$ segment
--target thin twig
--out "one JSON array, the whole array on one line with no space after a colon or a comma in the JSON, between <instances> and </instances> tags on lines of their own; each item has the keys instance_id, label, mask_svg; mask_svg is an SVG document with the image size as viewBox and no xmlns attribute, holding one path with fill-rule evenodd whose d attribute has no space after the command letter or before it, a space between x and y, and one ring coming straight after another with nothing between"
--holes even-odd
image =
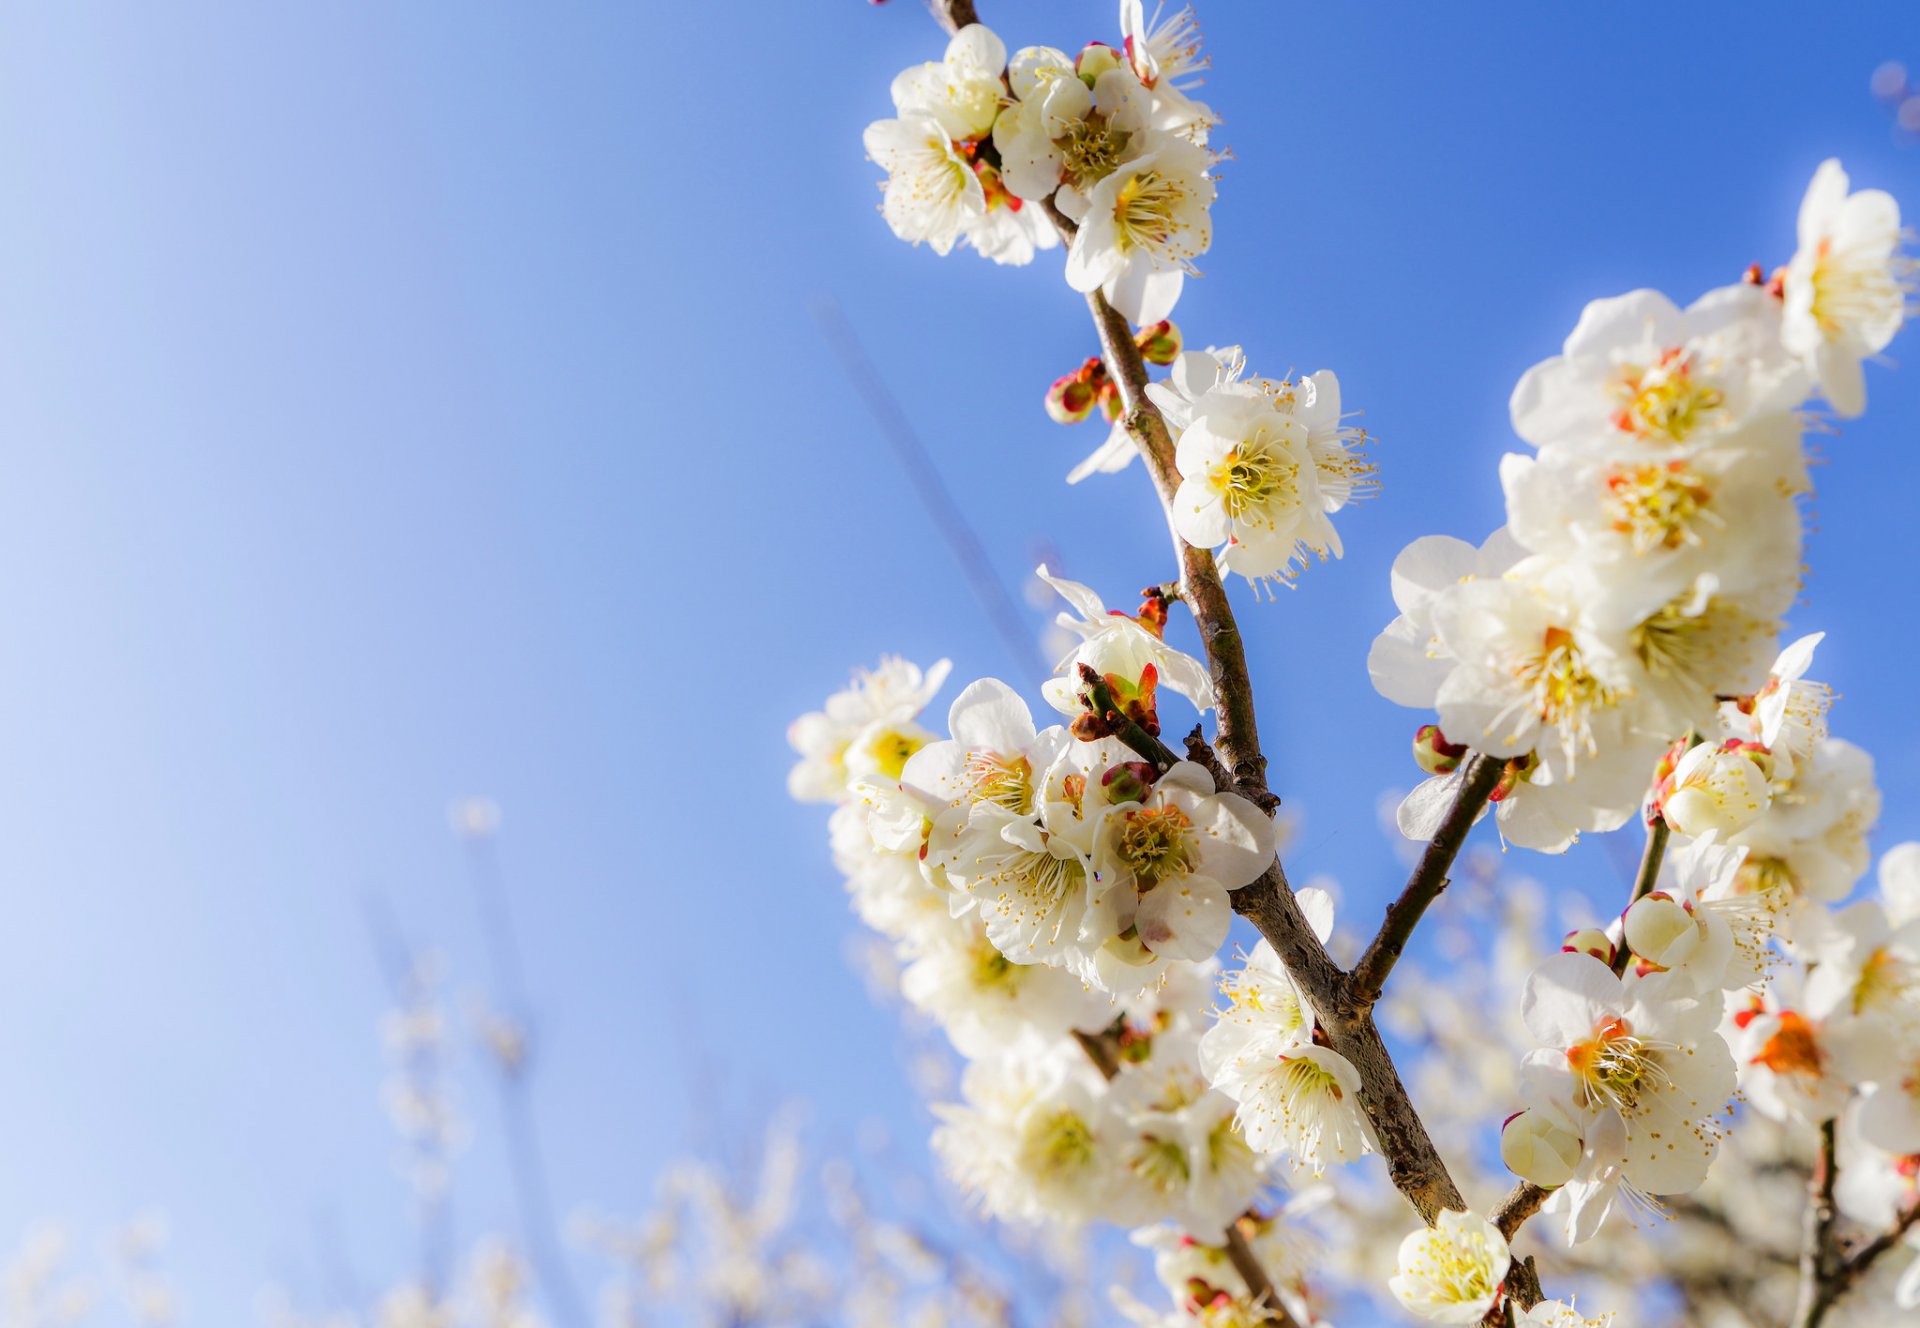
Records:
<instances>
[{"instance_id":1,"label":"thin twig","mask_svg":"<svg viewBox=\"0 0 1920 1328\"><path fill-rule=\"evenodd\" d=\"M1901 1243L1909 1232L1920 1225L1920 1198L1899 1215L1892 1227L1861 1247L1831 1270L1824 1281L1808 1316L1800 1323L1799 1328L1819 1328L1826 1315L1861 1278L1877 1260Z\"/></svg>"},{"instance_id":2,"label":"thin twig","mask_svg":"<svg viewBox=\"0 0 1920 1328\"><path fill-rule=\"evenodd\" d=\"M1354 999L1366 1006L1378 1001L1388 978L1427 908L1450 884L1447 875L1468 834L1504 776L1505 761L1475 753L1463 769L1453 803L1428 844L1402 894L1389 905L1381 928L1351 972L1350 985Z\"/></svg>"},{"instance_id":3,"label":"thin twig","mask_svg":"<svg viewBox=\"0 0 1920 1328\"><path fill-rule=\"evenodd\" d=\"M1039 643L1005 583L998 576L984 544L953 497L897 398L885 383L837 301L822 298L813 304L812 313L848 380L897 459L933 525L966 578L970 590L1020 673L1045 677L1051 673L1051 665L1040 657Z\"/></svg>"},{"instance_id":4,"label":"thin twig","mask_svg":"<svg viewBox=\"0 0 1920 1328\"><path fill-rule=\"evenodd\" d=\"M956 34L964 27L979 22L973 0L927 0L928 9L939 24L949 33Z\"/></svg>"},{"instance_id":5,"label":"thin twig","mask_svg":"<svg viewBox=\"0 0 1920 1328\"><path fill-rule=\"evenodd\" d=\"M565 1328L585 1328L590 1319L559 1244L549 1180L531 1096L532 1017L524 985L518 946L498 857L490 836L476 835L468 840L470 877L492 977L520 1045L510 1053L494 1047L490 1059L495 1068L507 1155L524 1244L557 1321Z\"/></svg>"},{"instance_id":6,"label":"thin twig","mask_svg":"<svg viewBox=\"0 0 1920 1328\"><path fill-rule=\"evenodd\" d=\"M1643 854L1638 867L1627 909L1652 892L1659 877L1665 852L1670 838L1670 828L1662 816L1657 814L1649 821ZM1623 930L1621 938L1612 959L1612 967L1617 976L1625 973L1630 957Z\"/></svg>"},{"instance_id":7,"label":"thin twig","mask_svg":"<svg viewBox=\"0 0 1920 1328\"><path fill-rule=\"evenodd\" d=\"M1820 1125L1820 1145L1808 1183L1808 1205L1803 1222L1803 1240L1799 1264L1800 1276L1796 1311L1793 1322L1803 1328L1816 1324L1821 1311L1816 1308L1835 1261L1835 1232L1836 1216L1834 1193L1837 1176L1837 1128L1834 1120L1828 1119Z\"/></svg>"}]
</instances>

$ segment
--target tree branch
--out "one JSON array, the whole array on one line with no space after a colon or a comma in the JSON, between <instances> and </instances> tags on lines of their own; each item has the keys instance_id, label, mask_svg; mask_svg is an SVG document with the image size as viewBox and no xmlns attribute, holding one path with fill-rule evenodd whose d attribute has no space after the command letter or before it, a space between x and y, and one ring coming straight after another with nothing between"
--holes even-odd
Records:
<instances>
[{"instance_id":1,"label":"tree branch","mask_svg":"<svg viewBox=\"0 0 1920 1328\"><path fill-rule=\"evenodd\" d=\"M1920 1225L1920 1199L1916 1201L1900 1214L1892 1227L1866 1244L1829 1271L1810 1308L1808 1316L1800 1321L1798 1328L1819 1328L1829 1311L1863 1276L1878 1259L1902 1242L1907 1233Z\"/></svg>"},{"instance_id":2,"label":"tree branch","mask_svg":"<svg viewBox=\"0 0 1920 1328\"><path fill-rule=\"evenodd\" d=\"M1852 1289L1878 1259L1902 1242L1907 1233L1920 1224L1920 1198L1900 1212L1892 1227L1844 1257L1836 1233L1838 1218L1834 1196L1838 1175L1836 1123L1830 1119L1821 1125L1820 1150L1808 1182L1809 1202L1800 1261L1800 1287L1793 1328L1818 1328L1843 1296Z\"/></svg>"},{"instance_id":3,"label":"tree branch","mask_svg":"<svg viewBox=\"0 0 1920 1328\"><path fill-rule=\"evenodd\" d=\"M1357 1098L1373 1129L1395 1185L1429 1225L1443 1209L1465 1210L1466 1203L1414 1107L1365 1003L1356 1001L1352 986L1304 917L1278 859L1258 880L1233 893L1234 909L1253 923L1303 990L1332 1049L1352 1063L1362 1082ZM1272 806L1243 642L1221 575L1210 550L1189 545L1173 531L1173 545L1180 564L1179 592L1195 618L1217 700L1215 747L1236 791L1265 806ZM1121 397L1123 426L1143 456L1171 527L1172 502L1180 480L1173 441L1163 417L1146 394L1148 370L1126 319L1096 290L1085 296L1108 371ZM1077 230L1049 199L1045 209L1070 246ZM954 19L954 5L932 0L944 23ZM1531 1280L1531 1269L1518 1264L1516 1281Z\"/></svg>"},{"instance_id":4,"label":"tree branch","mask_svg":"<svg viewBox=\"0 0 1920 1328\"><path fill-rule=\"evenodd\" d=\"M1822 1311L1816 1308L1835 1261L1835 1222L1834 1192L1837 1175L1837 1130L1835 1121L1829 1118L1820 1125L1820 1146L1808 1183L1809 1201L1803 1224L1804 1236L1799 1262L1800 1280L1794 1323L1802 1328L1817 1324Z\"/></svg>"},{"instance_id":5,"label":"tree branch","mask_svg":"<svg viewBox=\"0 0 1920 1328\"><path fill-rule=\"evenodd\" d=\"M1506 761L1475 753L1466 764L1452 805L1421 857L1402 895L1389 905L1382 927L1350 974L1350 985L1355 1002L1370 1006L1379 999L1387 979L1427 908L1449 886L1448 871L1472 828L1504 774Z\"/></svg>"}]
</instances>

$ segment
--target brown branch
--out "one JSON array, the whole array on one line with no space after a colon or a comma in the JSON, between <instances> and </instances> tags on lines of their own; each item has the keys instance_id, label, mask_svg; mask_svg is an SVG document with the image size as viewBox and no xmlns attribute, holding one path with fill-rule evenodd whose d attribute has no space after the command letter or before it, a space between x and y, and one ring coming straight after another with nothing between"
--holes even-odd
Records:
<instances>
[{"instance_id":1,"label":"brown branch","mask_svg":"<svg viewBox=\"0 0 1920 1328\"><path fill-rule=\"evenodd\" d=\"M1644 850L1635 878L1627 909L1651 892L1658 879L1671 831L1663 817L1657 814L1649 822ZM1626 942L1623 923L1621 938L1613 957L1612 967L1617 976L1625 973L1630 956Z\"/></svg>"},{"instance_id":2,"label":"brown branch","mask_svg":"<svg viewBox=\"0 0 1920 1328\"><path fill-rule=\"evenodd\" d=\"M1450 884L1447 875L1470 830L1484 810L1504 774L1506 763L1502 759L1474 754L1465 767L1452 804L1421 857L1403 893L1388 906L1382 927L1351 972L1350 985L1354 1001L1367 1006L1378 1001L1387 979L1427 908Z\"/></svg>"},{"instance_id":3,"label":"brown branch","mask_svg":"<svg viewBox=\"0 0 1920 1328\"><path fill-rule=\"evenodd\" d=\"M1920 1225L1920 1198L1900 1212L1893 1226L1848 1255L1843 1253L1836 1234L1837 1132L1835 1121L1829 1120L1821 1125L1821 1144L1809 1182L1809 1204L1801 1253L1799 1297L1793 1321L1794 1328L1818 1328L1843 1296L1854 1287L1876 1261L1901 1242L1909 1231Z\"/></svg>"},{"instance_id":4,"label":"brown branch","mask_svg":"<svg viewBox=\"0 0 1920 1328\"><path fill-rule=\"evenodd\" d=\"M1395 1185L1429 1224L1443 1209L1464 1210L1466 1203L1414 1107L1372 1018L1370 1005L1356 1001L1347 976L1332 959L1303 914L1277 859L1259 879L1233 894L1234 909L1253 923L1303 990L1332 1049L1351 1063L1362 1081L1357 1098L1374 1131ZM1180 566L1179 590L1198 627L1216 697L1216 749L1236 792L1271 806L1244 645L1221 575L1210 550L1189 545L1174 532L1173 542ZM1126 319L1096 290L1086 296L1108 372L1120 395L1124 428L1142 454L1170 525L1173 499L1179 483L1174 444L1163 417L1146 394L1148 370ZM1050 201L1044 206L1063 238L1071 244L1076 229ZM1530 1280L1531 1269L1517 1266ZM952 19L950 4L941 12Z\"/></svg>"},{"instance_id":5,"label":"brown branch","mask_svg":"<svg viewBox=\"0 0 1920 1328\"><path fill-rule=\"evenodd\" d=\"M1539 1211L1550 1191L1532 1183L1523 1181L1515 1186L1495 1209L1490 1220L1510 1242L1521 1226Z\"/></svg>"},{"instance_id":6,"label":"brown branch","mask_svg":"<svg viewBox=\"0 0 1920 1328\"><path fill-rule=\"evenodd\" d=\"M1828 1313L1837 1303L1864 1275L1877 1260L1902 1242L1907 1233L1920 1225L1920 1198L1899 1215L1893 1226L1857 1250L1828 1272L1805 1317L1798 1321L1797 1328L1819 1328Z\"/></svg>"},{"instance_id":7,"label":"brown branch","mask_svg":"<svg viewBox=\"0 0 1920 1328\"><path fill-rule=\"evenodd\" d=\"M927 0L927 7L934 18L949 34L956 34L964 28L979 21L973 0Z\"/></svg>"},{"instance_id":8,"label":"brown branch","mask_svg":"<svg viewBox=\"0 0 1920 1328\"><path fill-rule=\"evenodd\" d=\"M1362 1080L1358 1100L1373 1127L1395 1184L1428 1224L1444 1209L1465 1210L1464 1200L1415 1109L1365 1004L1355 1002L1346 975L1334 962L1301 911L1278 860L1259 879L1233 894L1234 909L1254 924L1305 993L1332 1048L1352 1064ZM1272 807L1243 643L1223 581L1210 550L1189 545L1172 534L1180 565L1179 590L1199 629L1217 701L1215 746L1234 790L1264 806ZM1097 290L1086 295L1109 374L1121 395L1123 426L1142 454L1171 526L1172 501L1180 481L1173 442L1163 417L1145 392L1149 372L1128 323ZM1063 238L1071 244L1075 227L1049 202L1048 211Z\"/></svg>"},{"instance_id":9,"label":"brown branch","mask_svg":"<svg viewBox=\"0 0 1920 1328\"><path fill-rule=\"evenodd\" d=\"M1820 1125L1820 1146L1808 1183L1808 1205L1803 1224L1803 1240L1799 1263L1800 1280L1794 1323L1802 1328L1817 1324L1824 1309L1818 1308L1822 1293L1836 1263L1834 1191L1837 1177L1837 1126L1830 1118Z\"/></svg>"}]
</instances>

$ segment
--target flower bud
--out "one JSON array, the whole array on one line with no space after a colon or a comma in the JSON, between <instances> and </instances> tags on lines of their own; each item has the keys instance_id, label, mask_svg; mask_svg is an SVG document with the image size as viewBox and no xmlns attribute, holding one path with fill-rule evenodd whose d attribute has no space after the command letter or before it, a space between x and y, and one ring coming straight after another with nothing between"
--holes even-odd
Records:
<instances>
[{"instance_id":1,"label":"flower bud","mask_svg":"<svg viewBox=\"0 0 1920 1328\"><path fill-rule=\"evenodd\" d=\"M1526 780L1530 772L1537 763L1537 758L1532 752L1509 760L1504 767L1499 780L1489 796L1489 802L1495 804L1502 802L1511 795L1519 783Z\"/></svg>"},{"instance_id":2,"label":"flower bud","mask_svg":"<svg viewBox=\"0 0 1920 1328\"><path fill-rule=\"evenodd\" d=\"M1551 1189L1567 1183L1572 1177L1582 1154L1583 1142L1563 1121L1544 1111L1534 1109L1523 1111L1509 1119L1502 1131L1500 1145L1503 1162L1516 1174L1537 1185Z\"/></svg>"},{"instance_id":3,"label":"flower bud","mask_svg":"<svg viewBox=\"0 0 1920 1328\"><path fill-rule=\"evenodd\" d=\"M1121 763L1108 769L1101 777L1102 798L1110 804L1144 801L1157 773L1152 765L1143 761Z\"/></svg>"},{"instance_id":4,"label":"flower bud","mask_svg":"<svg viewBox=\"0 0 1920 1328\"><path fill-rule=\"evenodd\" d=\"M1596 928L1585 928L1569 932L1563 940L1562 951L1587 954L1609 965L1613 963L1615 956L1615 946L1606 933Z\"/></svg>"},{"instance_id":5,"label":"flower bud","mask_svg":"<svg viewBox=\"0 0 1920 1328\"><path fill-rule=\"evenodd\" d=\"M1075 68L1077 75L1091 87L1104 72L1123 67L1122 55L1113 47L1096 42L1087 44L1077 58Z\"/></svg>"},{"instance_id":6,"label":"flower bud","mask_svg":"<svg viewBox=\"0 0 1920 1328\"><path fill-rule=\"evenodd\" d=\"M1130 927L1127 932L1109 939L1101 946L1102 953L1129 967L1142 967L1153 964L1159 958L1140 940L1137 930Z\"/></svg>"},{"instance_id":7,"label":"flower bud","mask_svg":"<svg viewBox=\"0 0 1920 1328\"><path fill-rule=\"evenodd\" d=\"M1430 775L1443 775L1456 770L1469 750L1465 745L1449 742L1436 724L1426 724L1417 730L1413 743L1414 756L1421 769Z\"/></svg>"},{"instance_id":8,"label":"flower bud","mask_svg":"<svg viewBox=\"0 0 1920 1328\"><path fill-rule=\"evenodd\" d=\"M1056 379L1046 394L1045 407L1049 416L1057 423L1072 424L1085 420L1092 412L1098 400L1098 388L1077 372Z\"/></svg>"},{"instance_id":9,"label":"flower bud","mask_svg":"<svg viewBox=\"0 0 1920 1328\"><path fill-rule=\"evenodd\" d=\"M1624 922L1625 941L1634 954L1657 969L1671 969L1685 962L1701 944L1700 929L1689 910L1664 892L1655 892L1635 902L1627 911Z\"/></svg>"},{"instance_id":10,"label":"flower bud","mask_svg":"<svg viewBox=\"0 0 1920 1328\"><path fill-rule=\"evenodd\" d=\"M1123 403L1117 386L1110 378L1102 378L1099 387L1098 403L1103 414L1109 422L1118 421L1123 411Z\"/></svg>"},{"instance_id":11,"label":"flower bud","mask_svg":"<svg viewBox=\"0 0 1920 1328\"><path fill-rule=\"evenodd\" d=\"M1149 363L1162 366L1170 365L1178 358L1182 348L1182 339L1178 327L1169 320L1162 320L1139 330L1134 337L1144 359Z\"/></svg>"},{"instance_id":12,"label":"flower bud","mask_svg":"<svg viewBox=\"0 0 1920 1328\"><path fill-rule=\"evenodd\" d=\"M1724 835L1734 834L1754 823L1768 808L1772 799L1769 778L1773 759L1764 747L1732 740L1723 745L1698 744L1681 757L1656 798L1656 809L1675 832L1693 837L1717 830Z\"/></svg>"}]
</instances>

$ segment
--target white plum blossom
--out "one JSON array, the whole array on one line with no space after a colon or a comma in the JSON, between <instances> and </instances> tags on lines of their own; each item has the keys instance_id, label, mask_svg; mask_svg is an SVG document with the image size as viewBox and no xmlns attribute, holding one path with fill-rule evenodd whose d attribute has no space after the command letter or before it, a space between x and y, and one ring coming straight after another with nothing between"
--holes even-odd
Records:
<instances>
[{"instance_id":1,"label":"white plum blossom","mask_svg":"<svg viewBox=\"0 0 1920 1328\"><path fill-rule=\"evenodd\" d=\"M941 62L928 62L905 70L894 79L890 94L899 115L920 114L934 118L951 139L960 142L979 140L989 134L999 113L1003 93L1002 72L1007 66L1006 46L992 30L978 23L966 26L952 37Z\"/></svg>"},{"instance_id":2,"label":"white plum blossom","mask_svg":"<svg viewBox=\"0 0 1920 1328\"><path fill-rule=\"evenodd\" d=\"M1056 667L1057 678L1047 681L1042 690L1050 705L1065 715L1078 715L1083 708L1077 697L1082 687L1076 673L1083 664L1099 675L1114 674L1137 681L1147 666L1154 667L1159 683L1187 698L1203 714L1216 705L1211 678L1202 663L1166 643L1158 624L1108 608L1094 591L1079 582L1053 577L1043 563L1035 574L1061 594L1075 612L1061 612L1055 621L1082 640Z\"/></svg>"},{"instance_id":3,"label":"white plum blossom","mask_svg":"<svg viewBox=\"0 0 1920 1328\"><path fill-rule=\"evenodd\" d=\"M1579 760L1597 755L1604 743L1623 743L1635 732L1628 709L1641 676L1623 640L1598 628L1585 611L1592 602L1582 568L1533 556L1520 562L1498 578L1475 578L1442 595L1433 611L1434 632L1454 664L1439 688L1435 703L1440 725L1449 738L1488 755L1511 758L1537 752L1551 775L1577 777Z\"/></svg>"},{"instance_id":4,"label":"white plum blossom","mask_svg":"<svg viewBox=\"0 0 1920 1328\"><path fill-rule=\"evenodd\" d=\"M1145 1061L1125 1063L1112 1085L1117 1109L1127 1120L1132 1134L1121 1146L1121 1164L1137 1215L1143 1220L1172 1219L1191 1232L1223 1232L1255 1199L1265 1185L1260 1159L1234 1129L1235 1103L1209 1085L1196 1060L1193 1034L1184 1030L1154 1034Z\"/></svg>"},{"instance_id":5,"label":"white plum blossom","mask_svg":"<svg viewBox=\"0 0 1920 1328\"><path fill-rule=\"evenodd\" d=\"M979 177L938 119L930 115L911 114L872 123L865 132L864 143L868 156L887 172L882 205L882 215L896 236L913 244L926 243L935 253L946 256L969 228L985 219L987 210L986 194Z\"/></svg>"},{"instance_id":6,"label":"white plum blossom","mask_svg":"<svg viewBox=\"0 0 1920 1328\"><path fill-rule=\"evenodd\" d=\"M1778 604L1798 587L1800 514L1793 496L1807 488L1798 427L1793 418L1780 414L1747 429L1722 445L1674 455L1650 455L1634 444L1547 447L1538 456L1507 455L1500 466L1513 537L1531 552L1582 562L1597 569L1595 617L1626 628L1693 587L1702 575L1713 575L1717 594L1752 597L1760 604Z\"/></svg>"},{"instance_id":7,"label":"white plum blossom","mask_svg":"<svg viewBox=\"0 0 1920 1328\"><path fill-rule=\"evenodd\" d=\"M1221 990L1229 1003L1200 1041L1199 1060L1213 1086L1238 1103L1236 1120L1249 1145L1259 1152L1288 1154L1295 1165L1320 1176L1330 1163L1345 1163L1374 1150L1374 1139L1358 1103L1359 1073L1342 1055L1314 1041L1315 1016L1302 991L1286 972L1272 946L1263 940L1248 956L1242 968L1224 979ZM1323 943L1332 934L1333 904L1324 891L1308 887L1297 894L1301 910Z\"/></svg>"},{"instance_id":8,"label":"white plum blossom","mask_svg":"<svg viewBox=\"0 0 1920 1328\"><path fill-rule=\"evenodd\" d=\"M1799 1119L1813 1125L1836 1118L1855 1088L1846 1071L1847 1049L1823 1021L1809 1019L1801 1010L1801 982L1775 982L1769 990L1733 1003L1724 1033L1736 1059L1742 1091L1756 1110L1775 1120Z\"/></svg>"},{"instance_id":9,"label":"white plum blossom","mask_svg":"<svg viewBox=\"0 0 1920 1328\"><path fill-rule=\"evenodd\" d=\"M1739 285L1712 291L1683 312L1658 291L1644 290L1588 303L1560 355L1530 368L1515 388L1509 407L1515 432L1537 447L1639 443L1654 460L1670 455L1667 449L1725 441L1756 420L1795 408L1805 393L1805 379L1780 345L1772 304L1758 287Z\"/></svg>"},{"instance_id":10,"label":"white plum blossom","mask_svg":"<svg viewBox=\"0 0 1920 1328\"><path fill-rule=\"evenodd\" d=\"M1078 1029L1097 1030L1114 1018L1110 1001L1061 968L1012 962L994 945L979 917L968 915L941 930L900 973L900 993L910 1004L938 1021L960 1053L975 1058L992 1054L1028 1029L1053 1037Z\"/></svg>"},{"instance_id":11,"label":"white plum blossom","mask_svg":"<svg viewBox=\"0 0 1920 1328\"><path fill-rule=\"evenodd\" d=\"M851 686L829 697L822 710L801 715L788 729L788 742L802 758L793 768L788 779L789 795L801 801L845 802L850 780L876 772L898 779L907 758L931 736L912 721L943 685L951 664L943 659L925 671L903 658L885 657L875 670L857 672Z\"/></svg>"},{"instance_id":12,"label":"white plum blossom","mask_svg":"<svg viewBox=\"0 0 1920 1328\"><path fill-rule=\"evenodd\" d=\"M1389 1280L1389 1288L1402 1306L1417 1317L1436 1323L1473 1324L1485 1317L1498 1301L1509 1265L1508 1241L1493 1224L1476 1214L1446 1209L1438 1214L1433 1225L1410 1232L1399 1247L1396 1272Z\"/></svg>"},{"instance_id":13,"label":"white plum blossom","mask_svg":"<svg viewBox=\"0 0 1920 1328\"><path fill-rule=\"evenodd\" d=\"M1529 1030L1542 1045L1525 1059L1534 1096L1570 1105L1586 1131L1604 1117L1624 1126L1617 1161L1625 1179L1650 1194L1686 1193L1700 1186L1722 1132L1715 1118L1733 1095L1736 1075L1731 1055L1716 1030L1721 1009L1687 994L1687 984L1656 973L1625 987L1603 962L1582 953L1562 953L1540 963L1528 980L1521 1010Z\"/></svg>"},{"instance_id":14,"label":"white plum blossom","mask_svg":"<svg viewBox=\"0 0 1920 1328\"><path fill-rule=\"evenodd\" d=\"M1100 1074L1085 1057L1060 1055L1061 1048L1036 1036L1007 1045L998 1055L971 1061L962 1080L963 1102L934 1108L942 1123L934 1132L932 1146L952 1177L992 1214L1013 1220L1083 1222L1101 1214L1114 1190L1119 1145L1126 1131Z\"/></svg>"},{"instance_id":15,"label":"white plum blossom","mask_svg":"<svg viewBox=\"0 0 1920 1328\"><path fill-rule=\"evenodd\" d=\"M1721 709L1722 727L1728 736L1765 747L1774 759L1776 779L1787 780L1811 757L1815 746L1829 736L1828 714L1834 698L1830 686L1805 678L1824 633L1812 633L1797 639L1780 652L1764 685L1753 695L1723 702Z\"/></svg>"},{"instance_id":16,"label":"white plum blossom","mask_svg":"<svg viewBox=\"0 0 1920 1328\"><path fill-rule=\"evenodd\" d=\"M1861 361L1883 350L1904 322L1911 264L1900 255L1901 227L1898 203L1879 189L1850 192L1849 177L1836 159L1821 163L1801 204L1798 222L1798 247L1781 280L1784 305L1781 329L1784 346L1807 361L1830 405L1842 416L1857 416L1865 407L1865 385Z\"/></svg>"},{"instance_id":17,"label":"white plum blossom","mask_svg":"<svg viewBox=\"0 0 1920 1328\"><path fill-rule=\"evenodd\" d=\"M1154 954L1197 961L1215 953L1226 937L1231 918L1230 892L1250 884L1272 865L1277 844L1272 818L1237 793L1216 791L1213 777L1197 764L1182 761L1160 776L1142 799L1115 805L1100 820L1091 857L1103 893L1122 927L1136 931L1141 944Z\"/></svg>"},{"instance_id":18,"label":"white plum blossom","mask_svg":"<svg viewBox=\"0 0 1920 1328\"><path fill-rule=\"evenodd\" d=\"M1454 668L1455 661L1439 637L1433 618L1437 606L1453 587L1475 579L1498 578L1526 555L1504 528L1495 532L1479 548L1450 536L1425 536L1407 545L1393 562L1390 581L1392 595L1399 614L1375 640L1369 652L1368 669L1375 688L1383 697L1400 705L1425 709L1435 706L1440 688Z\"/></svg>"},{"instance_id":19,"label":"white plum blossom","mask_svg":"<svg viewBox=\"0 0 1920 1328\"><path fill-rule=\"evenodd\" d=\"M1107 69L1089 84L1076 70L1076 61L1051 47L1029 47L1017 52L1007 73L1016 101L1001 116L993 135L1007 188L1018 197L1038 203L1052 197L1064 214L1075 221L1085 216L1093 188L1127 161L1150 152L1158 140L1149 130L1150 98L1133 74L1124 68Z\"/></svg>"},{"instance_id":20,"label":"white plum blossom","mask_svg":"<svg viewBox=\"0 0 1920 1328\"><path fill-rule=\"evenodd\" d=\"M1308 556L1339 557L1342 546L1329 516L1370 489L1372 468L1355 454L1359 433L1342 425L1339 385L1331 371L1320 371L1297 382L1227 378L1195 398L1176 442L1176 463L1182 479L1171 505L1175 527L1188 543L1203 547L1223 547L1222 568L1255 580L1288 580Z\"/></svg>"},{"instance_id":21,"label":"white plum blossom","mask_svg":"<svg viewBox=\"0 0 1920 1328\"><path fill-rule=\"evenodd\" d=\"M1136 326L1157 322L1171 315L1193 261L1211 246L1211 206L1216 192L1210 173L1214 158L1207 150L1179 139L1165 138L1148 152L1121 163L1091 188L1068 251L1066 277L1071 288L1086 293L1100 290L1110 304Z\"/></svg>"},{"instance_id":22,"label":"white plum blossom","mask_svg":"<svg viewBox=\"0 0 1920 1328\"><path fill-rule=\"evenodd\" d=\"M1582 1314L1570 1303L1553 1300L1540 1302L1531 1309L1519 1313L1516 1320L1516 1328L1610 1328L1616 1316L1610 1312L1593 1318Z\"/></svg>"},{"instance_id":23,"label":"white plum blossom","mask_svg":"<svg viewBox=\"0 0 1920 1328\"><path fill-rule=\"evenodd\" d=\"M1191 7L1182 7L1162 22L1159 4L1150 25L1141 0L1120 0L1120 19L1124 52L1131 69L1150 95L1154 127L1204 145L1208 130L1219 121L1210 108L1190 96L1188 90L1203 81L1197 75L1207 67L1197 21Z\"/></svg>"},{"instance_id":24,"label":"white plum blossom","mask_svg":"<svg viewBox=\"0 0 1920 1328\"><path fill-rule=\"evenodd\" d=\"M1749 849L1748 867L1799 898L1829 902L1844 897L1872 864L1866 837L1880 815L1881 803L1871 755L1848 741L1832 737L1819 739L1788 779L1774 784L1766 814L1727 841Z\"/></svg>"},{"instance_id":25,"label":"white plum blossom","mask_svg":"<svg viewBox=\"0 0 1920 1328\"><path fill-rule=\"evenodd\" d=\"M1756 822L1769 808L1771 801L1770 777L1772 764L1769 752L1730 739L1723 743L1701 742L1688 749L1662 784L1659 799L1662 817L1677 833L1693 837L1707 834L1734 835Z\"/></svg>"}]
</instances>

